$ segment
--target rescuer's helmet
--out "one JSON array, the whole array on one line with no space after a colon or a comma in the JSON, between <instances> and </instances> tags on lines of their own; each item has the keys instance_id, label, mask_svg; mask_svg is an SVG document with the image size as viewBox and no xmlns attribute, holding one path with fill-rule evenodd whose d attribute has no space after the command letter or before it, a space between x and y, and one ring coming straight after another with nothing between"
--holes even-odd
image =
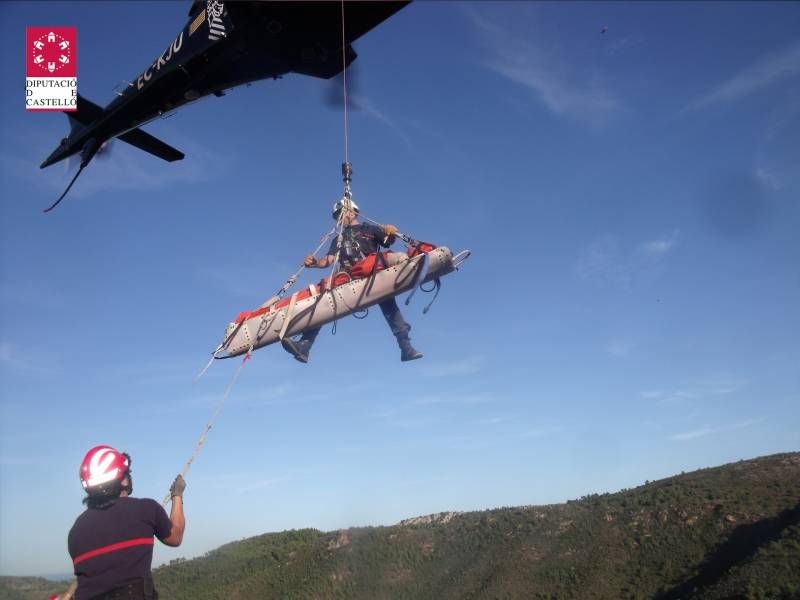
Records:
<instances>
[{"instance_id":1,"label":"rescuer's helmet","mask_svg":"<svg viewBox=\"0 0 800 600\"><path fill-rule=\"evenodd\" d=\"M84 489L91 495L95 493L103 493L109 486L122 481L130 472L131 457L125 453L121 453L108 445L99 445L88 451L83 460L80 467L79 476Z\"/></svg>"},{"instance_id":2,"label":"rescuer's helmet","mask_svg":"<svg viewBox=\"0 0 800 600\"><path fill-rule=\"evenodd\" d=\"M332 217L338 221L342 209L348 207L352 209L355 213L359 213L359 208L357 204L351 199L345 196L334 204L332 210Z\"/></svg>"}]
</instances>

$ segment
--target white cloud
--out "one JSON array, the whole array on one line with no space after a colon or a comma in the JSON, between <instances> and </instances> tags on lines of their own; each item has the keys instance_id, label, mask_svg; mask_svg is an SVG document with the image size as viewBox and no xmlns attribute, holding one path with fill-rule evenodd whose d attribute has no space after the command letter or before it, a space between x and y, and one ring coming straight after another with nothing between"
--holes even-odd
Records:
<instances>
[{"instance_id":1,"label":"white cloud","mask_svg":"<svg viewBox=\"0 0 800 600\"><path fill-rule=\"evenodd\" d=\"M227 170L229 162L227 157L191 141L169 141L185 151L186 159L169 164L115 139L113 152L107 157L95 158L80 176L64 201L74 198L88 197L100 192L106 193L115 190L155 190L181 184L188 186L196 185L208 180L211 173L216 177ZM72 160L72 167L68 172L66 161L52 166L43 171L39 169L39 160L31 156L0 155L0 169L50 194L61 194L75 173L76 165Z\"/></svg>"},{"instance_id":2,"label":"white cloud","mask_svg":"<svg viewBox=\"0 0 800 600\"><path fill-rule=\"evenodd\" d=\"M737 392L749 382L740 378L735 380L728 380L714 381L697 384L683 389L671 390L649 390L641 393L641 397L645 400L652 400L662 404L673 404L688 401L723 396Z\"/></svg>"},{"instance_id":3,"label":"white cloud","mask_svg":"<svg viewBox=\"0 0 800 600\"><path fill-rule=\"evenodd\" d=\"M281 476L277 477L259 477L253 478L236 488L239 493L246 493L270 487L283 482L289 480L290 476Z\"/></svg>"},{"instance_id":4,"label":"white cloud","mask_svg":"<svg viewBox=\"0 0 800 600\"><path fill-rule=\"evenodd\" d=\"M640 249L644 254L653 258L660 258L675 247L679 234L679 230L674 230L670 236L649 241L641 245Z\"/></svg>"},{"instance_id":5,"label":"white cloud","mask_svg":"<svg viewBox=\"0 0 800 600\"><path fill-rule=\"evenodd\" d=\"M684 441L706 436L718 431L713 428L707 427L701 429L673 435L668 439L675 441Z\"/></svg>"},{"instance_id":6,"label":"white cloud","mask_svg":"<svg viewBox=\"0 0 800 600\"><path fill-rule=\"evenodd\" d=\"M483 63L486 68L513 82L530 89L544 105L555 114L596 125L602 124L609 116L621 108L620 103L604 85L596 74L588 75L574 66L564 64L562 58L535 46L531 40L516 37L509 31L471 11L471 19L480 32L489 51L489 56Z\"/></svg>"},{"instance_id":7,"label":"white cloud","mask_svg":"<svg viewBox=\"0 0 800 600\"><path fill-rule=\"evenodd\" d=\"M454 393L449 393L435 394L418 397L413 404L422 405L445 404L481 404L490 402L495 398L487 394L460 394Z\"/></svg>"},{"instance_id":8,"label":"white cloud","mask_svg":"<svg viewBox=\"0 0 800 600\"><path fill-rule=\"evenodd\" d=\"M800 43L796 43L778 54L774 54L760 59L715 88L690 103L687 109L699 109L714 104L733 101L764 88L780 79L800 73Z\"/></svg>"},{"instance_id":9,"label":"white cloud","mask_svg":"<svg viewBox=\"0 0 800 600\"><path fill-rule=\"evenodd\" d=\"M574 269L580 278L589 281L608 283L625 287L630 286L636 278L653 270L676 245L680 231L674 230L670 235L644 242L632 249L625 249L614 234L606 234L590 244L579 257Z\"/></svg>"},{"instance_id":10,"label":"white cloud","mask_svg":"<svg viewBox=\"0 0 800 600\"><path fill-rule=\"evenodd\" d=\"M623 255L616 237L611 234L606 234L588 246L578 260L576 266L576 271L583 280L601 281L626 286L630 284L632 277L630 261L626 259Z\"/></svg>"},{"instance_id":11,"label":"white cloud","mask_svg":"<svg viewBox=\"0 0 800 600\"><path fill-rule=\"evenodd\" d=\"M13 348L11 344L7 342L2 342L0 345L0 362L5 363L14 363L14 353Z\"/></svg>"},{"instance_id":12,"label":"white cloud","mask_svg":"<svg viewBox=\"0 0 800 600\"><path fill-rule=\"evenodd\" d=\"M7 283L0 286L0 303L23 306L28 310L35 309L51 310L61 308L64 304L64 292L51 287L45 282L23 281L16 281Z\"/></svg>"},{"instance_id":13,"label":"white cloud","mask_svg":"<svg viewBox=\"0 0 800 600\"><path fill-rule=\"evenodd\" d=\"M386 115L383 111L379 110L375 104L369 99L365 97L359 96L356 99L358 106L368 115L379 121L388 127L397 137L403 141L405 145L411 148L412 144L411 140L402 127L401 127L393 120Z\"/></svg>"},{"instance_id":14,"label":"white cloud","mask_svg":"<svg viewBox=\"0 0 800 600\"><path fill-rule=\"evenodd\" d=\"M504 422L508 422L510 419L510 417L498 416L499 417L494 417L476 420L472 423L479 426L488 426L497 425Z\"/></svg>"},{"instance_id":15,"label":"white cloud","mask_svg":"<svg viewBox=\"0 0 800 600\"><path fill-rule=\"evenodd\" d=\"M41 465L48 464L50 463L43 458L27 457L0 456L0 466L20 466Z\"/></svg>"},{"instance_id":16,"label":"white cloud","mask_svg":"<svg viewBox=\"0 0 800 600\"><path fill-rule=\"evenodd\" d=\"M645 40L644 36L638 32L633 34L627 35L610 42L605 49L605 53L610 56L614 56L621 53L623 51L627 52L635 49L644 44Z\"/></svg>"},{"instance_id":17,"label":"white cloud","mask_svg":"<svg viewBox=\"0 0 800 600\"><path fill-rule=\"evenodd\" d=\"M611 342L610 342L606 348L607 353L612 356L619 357L627 356L633 347L633 343L629 341L625 340L616 340Z\"/></svg>"},{"instance_id":18,"label":"white cloud","mask_svg":"<svg viewBox=\"0 0 800 600\"><path fill-rule=\"evenodd\" d=\"M692 440L710 435L733 431L749 427L762 421L764 419L750 419L741 422L715 427L711 427L707 426L699 429L672 435L668 439L672 441L687 441Z\"/></svg>"},{"instance_id":19,"label":"white cloud","mask_svg":"<svg viewBox=\"0 0 800 600\"><path fill-rule=\"evenodd\" d=\"M778 176L762 167L760 167L755 169L755 175L764 185L773 190L778 190L782 187L779 180Z\"/></svg>"},{"instance_id":20,"label":"white cloud","mask_svg":"<svg viewBox=\"0 0 800 600\"><path fill-rule=\"evenodd\" d=\"M246 493L266 488L291 479L290 475L271 476L261 472L233 472L224 474L214 479L214 487L226 489L232 489L240 493Z\"/></svg>"},{"instance_id":21,"label":"white cloud","mask_svg":"<svg viewBox=\"0 0 800 600\"><path fill-rule=\"evenodd\" d=\"M546 436L561 432L563 429L562 427L554 425L544 426L529 429L525 431L521 434L521 437L526 438L537 438Z\"/></svg>"},{"instance_id":22,"label":"white cloud","mask_svg":"<svg viewBox=\"0 0 800 600\"><path fill-rule=\"evenodd\" d=\"M463 358L452 362L429 366L424 369L424 374L433 377L445 377L449 376L474 374L482 371L485 363L485 357L476 355Z\"/></svg>"},{"instance_id":23,"label":"white cloud","mask_svg":"<svg viewBox=\"0 0 800 600\"><path fill-rule=\"evenodd\" d=\"M49 356L31 350L23 351L16 345L10 342L5 341L0 343L0 366L20 375L27 376L35 376L40 377L55 373L58 369L58 365L52 362Z\"/></svg>"}]
</instances>

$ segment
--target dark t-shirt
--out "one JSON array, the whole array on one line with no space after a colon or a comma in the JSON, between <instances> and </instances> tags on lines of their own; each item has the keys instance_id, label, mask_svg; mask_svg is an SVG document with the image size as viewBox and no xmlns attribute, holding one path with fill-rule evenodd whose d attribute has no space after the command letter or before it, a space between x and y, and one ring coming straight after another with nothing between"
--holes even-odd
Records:
<instances>
[{"instance_id":1,"label":"dark t-shirt","mask_svg":"<svg viewBox=\"0 0 800 600\"><path fill-rule=\"evenodd\" d=\"M77 600L85 600L134 580L151 577L151 566L153 550L153 535L161 539L169 536L172 524L163 507L154 500L145 498L121 497L112 506L102 509L88 509L77 518L68 536L68 548L74 564L74 572L78 579Z\"/></svg>"},{"instance_id":2,"label":"dark t-shirt","mask_svg":"<svg viewBox=\"0 0 800 600\"><path fill-rule=\"evenodd\" d=\"M345 269L349 269L356 263L370 254L377 252L378 247L382 245L385 236L381 227L367 223L363 224L359 223L344 228L342 236L342 244L339 258L342 265ZM328 255L335 255L337 248L337 238L334 238L328 251Z\"/></svg>"}]
</instances>

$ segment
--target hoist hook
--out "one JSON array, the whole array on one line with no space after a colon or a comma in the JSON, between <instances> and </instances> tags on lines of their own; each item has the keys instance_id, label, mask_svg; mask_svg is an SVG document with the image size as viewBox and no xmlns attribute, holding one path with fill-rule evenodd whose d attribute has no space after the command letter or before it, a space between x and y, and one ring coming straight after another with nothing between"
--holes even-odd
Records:
<instances>
[{"instance_id":1,"label":"hoist hook","mask_svg":"<svg viewBox=\"0 0 800 600\"><path fill-rule=\"evenodd\" d=\"M352 166L350 162L343 162L341 166L344 185L344 196L349 199L353 198L352 197L351 185L352 179Z\"/></svg>"}]
</instances>

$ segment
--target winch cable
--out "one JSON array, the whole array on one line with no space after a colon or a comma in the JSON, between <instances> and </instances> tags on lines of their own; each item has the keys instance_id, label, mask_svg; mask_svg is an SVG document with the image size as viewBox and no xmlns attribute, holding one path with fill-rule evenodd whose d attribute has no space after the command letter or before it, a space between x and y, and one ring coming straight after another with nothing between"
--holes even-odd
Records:
<instances>
[{"instance_id":1,"label":"winch cable","mask_svg":"<svg viewBox=\"0 0 800 600\"><path fill-rule=\"evenodd\" d=\"M341 0L341 14L342 36L342 74L343 90L344 124L344 152L345 164L349 164L349 146L348 129L348 105L347 82L347 62L345 20L345 5L344 0Z\"/></svg>"}]
</instances>

